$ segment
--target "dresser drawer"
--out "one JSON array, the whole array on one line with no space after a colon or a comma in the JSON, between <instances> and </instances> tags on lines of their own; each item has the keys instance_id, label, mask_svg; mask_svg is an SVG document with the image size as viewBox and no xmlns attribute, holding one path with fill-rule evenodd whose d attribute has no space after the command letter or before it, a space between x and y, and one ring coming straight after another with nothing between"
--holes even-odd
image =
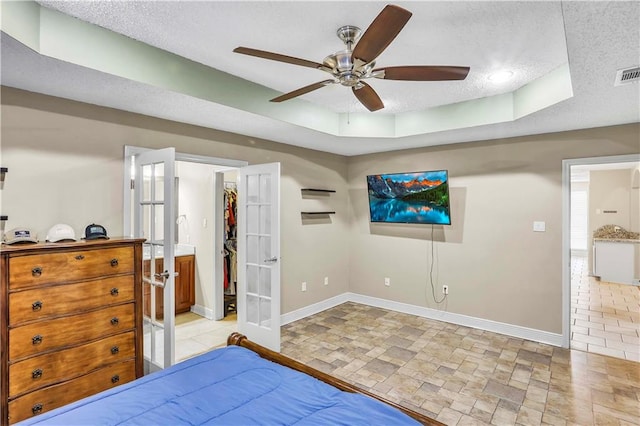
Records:
<instances>
[{"instance_id":1,"label":"dresser drawer","mask_svg":"<svg viewBox=\"0 0 640 426\"><path fill-rule=\"evenodd\" d=\"M64 347L78 344L105 336L114 334L134 328L134 303L116 306L81 314L33 323L18 327L9 329L9 362L29 356Z\"/></svg>"},{"instance_id":2,"label":"dresser drawer","mask_svg":"<svg viewBox=\"0 0 640 426\"><path fill-rule=\"evenodd\" d=\"M76 377L84 372L92 371L110 364L134 358L135 354L135 333L131 331L77 347L30 358L16 363L9 366L9 397L12 398L18 395Z\"/></svg>"},{"instance_id":3,"label":"dresser drawer","mask_svg":"<svg viewBox=\"0 0 640 426\"><path fill-rule=\"evenodd\" d=\"M78 283L31 289L12 293L9 296L9 324L14 325L28 321L38 320L48 317L95 309L100 307L134 300L134 275L125 275Z\"/></svg>"},{"instance_id":4,"label":"dresser drawer","mask_svg":"<svg viewBox=\"0 0 640 426\"><path fill-rule=\"evenodd\" d=\"M9 402L9 422L14 423L51 410L121 384L126 383L135 379L135 362L131 360L106 367L75 379L45 388L36 391L15 399Z\"/></svg>"},{"instance_id":5,"label":"dresser drawer","mask_svg":"<svg viewBox=\"0 0 640 426\"><path fill-rule=\"evenodd\" d=\"M115 274L130 273L134 272L134 264L133 247L117 247L98 250L88 250L48 253L11 257L9 261L9 290L37 286L43 284L64 282L94 278Z\"/></svg>"}]
</instances>

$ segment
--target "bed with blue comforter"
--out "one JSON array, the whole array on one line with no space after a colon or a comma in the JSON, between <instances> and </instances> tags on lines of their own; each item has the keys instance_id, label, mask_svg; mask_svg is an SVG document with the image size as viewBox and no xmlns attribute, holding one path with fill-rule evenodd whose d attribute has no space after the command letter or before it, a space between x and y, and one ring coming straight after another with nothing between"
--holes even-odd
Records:
<instances>
[{"instance_id":1,"label":"bed with blue comforter","mask_svg":"<svg viewBox=\"0 0 640 426\"><path fill-rule=\"evenodd\" d=\"M20 425L260 425L408 425L427 423L418 413L417 421L397 408L368 396L339 389L309 375L263 358L252 350L237 346L228 346L201 355L169 368L24 421Z\"/></svg>"}]
</instances>

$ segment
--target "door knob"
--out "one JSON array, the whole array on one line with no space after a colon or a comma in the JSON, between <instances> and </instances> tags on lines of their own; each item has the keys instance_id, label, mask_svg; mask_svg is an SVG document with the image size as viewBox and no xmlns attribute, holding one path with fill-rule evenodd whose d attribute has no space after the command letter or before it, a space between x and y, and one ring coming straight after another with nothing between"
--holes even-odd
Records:
<instances>
[{"instance_id":1,"label":"door knob","mask_svg":"<svg viewBox=\"0 0 640 426\"><path fill-rule=\"evenodd\" d=\"M161 273L156 273L155 272L154 277L158 278L167 279L169 278L170 274L168 271L165 271Z\"/></svg>"}]
</instances>

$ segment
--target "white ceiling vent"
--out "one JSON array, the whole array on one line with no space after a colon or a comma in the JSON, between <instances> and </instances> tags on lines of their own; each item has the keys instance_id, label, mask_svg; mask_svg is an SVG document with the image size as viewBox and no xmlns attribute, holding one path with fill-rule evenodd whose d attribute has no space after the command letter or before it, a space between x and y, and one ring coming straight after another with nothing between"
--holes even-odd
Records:
<instances>
[{"instance_id":1,"label":"white ceiling vent","mask_svg":"<svg viewBox=\"0 0 640 426\"><path fill-rule=\"evenodd\" d=\"M617 72L615 81L614 86L618 86L622 85L636 82L640 81L640 66L636 66L636 67L619 70Z\"/></svg>"}]
</instances>

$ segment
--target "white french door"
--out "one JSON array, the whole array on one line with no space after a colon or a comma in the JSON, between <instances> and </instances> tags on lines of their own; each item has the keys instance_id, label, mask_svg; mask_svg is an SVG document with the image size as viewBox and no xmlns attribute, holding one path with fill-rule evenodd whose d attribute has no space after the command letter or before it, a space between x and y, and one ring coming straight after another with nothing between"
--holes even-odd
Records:
<instances>
[{"instance_id":1,"label":"white french door","mask_svg":"<svg viewBox=\"0 0 640 426\"><path fill-rule=\"evenodd\" d=\"M147 239L143 244L143 315L145 370L151 371L168 367L175 363L175 292L174 239L175 227L174 199L175 153L174 147L144 152L136 155L135 159L134 210L134 236Z\"/></svg>"},{"instance_id":2,"label":"white french door","mask_svg":"<svg viewBox=\"0 0 640 426\"><path fill-rule=\"evenodd\" d=\"M238 287L237 291L238 331L246 335L249 339L279 353L280 349L280 221L279 213L280 199L280 163L271 163L243 167L238 170L238 226L237 230L238 244Z\"/></svg>"}]
</instances>

